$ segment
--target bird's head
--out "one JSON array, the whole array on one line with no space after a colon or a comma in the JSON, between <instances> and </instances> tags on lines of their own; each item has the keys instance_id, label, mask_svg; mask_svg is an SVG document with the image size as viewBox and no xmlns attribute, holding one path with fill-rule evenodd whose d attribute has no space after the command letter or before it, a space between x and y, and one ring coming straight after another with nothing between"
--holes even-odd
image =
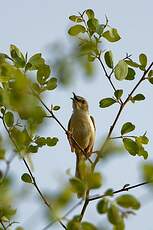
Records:
<instances>
[{"instance_id":1,"label":"bird's head","mask_svg":"<svg viewBox=\"0 0 153 230\"><path fill-rule=\"evenodd\" d=\"M73 98L71 98L73 101L73 109L74 111L78 110L87 112L88 110L88 103L86 99L80 96L77 96L74 92L73 94Z\"/></svg>"}]
</instances>

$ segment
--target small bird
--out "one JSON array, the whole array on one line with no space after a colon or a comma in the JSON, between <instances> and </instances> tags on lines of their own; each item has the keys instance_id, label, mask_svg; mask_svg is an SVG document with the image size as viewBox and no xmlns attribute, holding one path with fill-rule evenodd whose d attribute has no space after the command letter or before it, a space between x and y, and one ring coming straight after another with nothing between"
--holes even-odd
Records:
<instances>
[{"instance_id":1,"label":"small bird","mask_svg":"<svg viewBox=\"0 0 153 230\"><path fill-rule=\"evenodd\" d=\"M81 167L80 166L82 161L85 161L86 157L89 157L92 153L95 140L95 136L96 130L95 125L94 118L89 114L88 103L86 99L73 93L72 104L73 108L73 112L69 121L68 126L68 132L72 135L68 135L68 139L71 147L71 151L76 153L76 169L75 176L81 179L82 179L81 171ZM73 141L75 140L78 144L78 145ZM81 149L77 146L80 145ZM84 153L80 150L83 149ZM73 136L74 140L72 138Z\"/></svg>"}]
</instances>

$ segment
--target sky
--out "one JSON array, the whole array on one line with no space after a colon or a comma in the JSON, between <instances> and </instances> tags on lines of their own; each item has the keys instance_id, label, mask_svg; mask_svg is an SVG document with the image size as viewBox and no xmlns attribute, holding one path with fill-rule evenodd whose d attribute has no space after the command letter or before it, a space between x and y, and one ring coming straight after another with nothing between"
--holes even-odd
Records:
<instances>
[{"instance_id":1,"label":"sky","mask_svg":"<svg viewBox=\"0 0 153 230\"><path fill-rule=\"evenodd\" d=\"M0 43L0 52L8 53L10 44L14 44L31 55L37 52L42 52L43 56L48 58L46 47L56 41L68 43L70 40L67 34L67 30L70 23L67 17L90 8L94 10L99 20L104 21L106 14L109 19L111 25L119 30L122 38L119 42L113 45L108 44L108 48L113 50L116 60L121 59L127 52L131 54L136 58L141 52L146 53L151 62L153 54L152 47L153 35L152 24L153 18L152 13L153 5L152 1L144 1L132 0L126 1L118 0L114 1L110 0L105 1L95 0L62 1L58 0L54 1L50 0L6 0L1 2L0 15L1 28ZM74 85L66 89L60 88L58 89L48 97L44 99L49 106L52 103L61 105L61 109L58 113L58 117L66 127L72 111L70 98L73 92L88 99L91 113L95 117L97 127L96 146L101 138L106 134L118 108L114 107L110 110L109 109L103 110L98 107L98 101L104 97L112 96L112 90L108 83L104 78L104 74L97 64L97 71L94 80L86 81L81 72L78 72L78 77ZM56 123L49 120L43 130L43 134L47 136L58 136L60 141L57 147L53 150L48 149L42 150L36 155L33 158L35 169L35 174L42 191L46 189L54 191L63 183L67 181L66 170L70 168L73 175L75 164L75 156L71 154L69 145L64 133ZM103 166L103 169L101 164L98 170L102 170L106 179L105 187L121 188L126 183L134 184L141 181L139 171L140 165L144 162L142 158L132 157L127 154L121 157L113 159ZM118 123L119 128L123 122L130 121L136 125L138 133L142 134L145 130L152 139L153 126L152 121L153 114L151 98L153 95L152 85L145 84L136 91L145 94L146 98L145 102L129 105L122 115ZM127 230L135 229L144 230L144 228L148 230L152 230L152 219L151 214L153 210L153 202L149 202L138 212L137 216L130 217L127 222ZM25 226L25 230L29 229L28 220L32 214L36 212L38 208L35 200L30 199L29 203L25 202L20 209L21 225ZM16 159L12 164L12 170L16 175L16 179L19 180L22 173L26 171L21 161ZM32 230L41 230L44 225L48 223L44 220L38 218ZM138 197L142 195L147 191L143 188L130 192ZM125 87L125 92L129 92L132 86L126 82L116 86ZM153 159L152 154L153 142L151 139L148 149L150 153L149 159ZM89 209L89 213L85 217L86 219L90 218L94 220L92 209ZM59 229L58 225L52 229ZM114 133L119 133L117 128ZM3 131L2 127L0 126L1 131ZM101 218L98 218L99 223Z\"/></svg>"}]
</instances>

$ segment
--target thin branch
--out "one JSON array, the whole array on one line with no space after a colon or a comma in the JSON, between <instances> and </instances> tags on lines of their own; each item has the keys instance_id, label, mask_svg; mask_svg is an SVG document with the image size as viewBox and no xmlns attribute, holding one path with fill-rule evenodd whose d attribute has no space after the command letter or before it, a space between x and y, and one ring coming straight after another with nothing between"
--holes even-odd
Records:
<instances>
[{"instance_id":1,"label":"thin branch","mask_svg":"<svg viewBox=\"0 0 153 230\"><path fill-rule=\"evenodd\" d=\"M141 183L130 186L131 185L128 186L124 185L123 188L117 190L112 193L112 195L117 194L123 192L127 192L128 191L139 187L145 185L152 183L153 183L153 180L149 180L151 181L146 181ZM96 196L88 199L89 202L99 199L101 199L106 196L109 196L107 194L103 194L103 195Z\"/></svg>"},{"instance_id":2,"label":"thin branch","mask_svg":"<svg viewBox=\"0 0 153 230\"><path fill-rule=\"evenodd\" d=\"M70 209L66 212L64 216L61 217L61 220L65 219L68 215L72 213L76 208L82 204L83 200L82 198L82 200L78 202ZM55 220L53 221L44 227L42 230L46 230L50 228L51 226L57 222L57 220Z\"/></svg>"},{"instance_id":3,"label":"thin branch","mask_svg":"<svg viewBox=\"0 0 153 230\"><path fill-rule=\"evenodd\" d=\"M49 209L49 210L53 211L53 209L44 196L41 191L35 179L35 177L34 177L30 168L24 157L20 154L20 150L19 150L18 146L12 137L5 123L4 118L2 118L2 121L5 128L7 132L10 139L14 145L17 151L20 155L21 156L24 163L32 179L33 184L39 194L42 199L44 203ZM61 226L65 229L67 229L65 225L63 223L58 217L57 220Z\"/></svg>"},{"instance_id":4,"label":"thin branch","mask_svg":"<svg viewBox=\"0 0 153 230\"><path fill-rule=\"evenodd\" d=\"M89 194L90 190L89 189L86 193L85 201L83 206L81 212L79 220L81 223L82 220L86 210L89 203Z\"/></svg>"},{"instance_id":5,"label":"thin branch","mask_svg":"<svg viewBox=\"0 0 153 230\"><path fill-rule=\"evenodd\" d=\"M0 218L0 223L2 226L4 230L8 230L7 229L4 224L2 220Z\"/></svg>"},{"instance_id":6,"label":"thin branch","mask_svg":"<svg viewBox=\"0 0 153 230\"><path fill-rule=\"evenodd\" d=\"M145 77L149 71L152 67L153 65L153 61L149 66L144 72L142 76L138 82L136 84L130 93L127 97L125 101L124 100L123 104L121 104L118 112L113 123L110 127L108 134L102 147L101 153L102 153L106 145L108 140L109 140L112 133L118 120L123 109L127 103L130 99L133 94L140 84L145 78ZM100 157L102 156L98 154L93 164L93 171L95 167L98 162Z\"/></svg>"}]
</instances>

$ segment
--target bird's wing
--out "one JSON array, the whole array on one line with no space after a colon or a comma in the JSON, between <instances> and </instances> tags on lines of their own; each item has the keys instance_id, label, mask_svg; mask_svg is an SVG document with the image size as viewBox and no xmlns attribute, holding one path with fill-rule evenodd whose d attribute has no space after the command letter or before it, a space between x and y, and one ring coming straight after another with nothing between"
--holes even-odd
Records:
<instances>
[{"instance_id":1,"label":"bird's wing","mask_svg":"<svg viewBox=\"0 0 153 230\"><path fill-rule=\"evenodd\" d=\"M90 118L91 118L95 131L96 129L95 122L93 117L91 115Z\"/></svg>"},{"instance_id":2,"label":"bird's wing","mask_svg":"<svg viewBox=\"0 0 153 230\"><path fill-rule=\"evenodd\" d=\"M67 134L68 140L69 142L71 147L71 151L74 152L74 148L72 142L71 136L70 135L72 134L68 135ZM72 129L71 126L71 117L68 123L68 130L71 134Z\"/></svg>"}]
</instances>

